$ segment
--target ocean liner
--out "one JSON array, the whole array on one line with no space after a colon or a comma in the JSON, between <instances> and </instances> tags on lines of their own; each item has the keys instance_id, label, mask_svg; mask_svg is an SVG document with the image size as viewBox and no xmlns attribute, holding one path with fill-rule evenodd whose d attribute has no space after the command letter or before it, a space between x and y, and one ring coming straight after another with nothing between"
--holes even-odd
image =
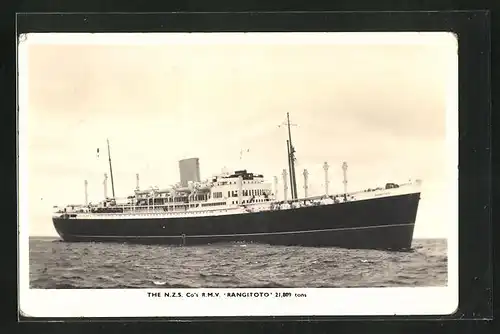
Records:
<instances>
[{"instance_id":1,"label":"ocean liner","mask_svg":"<svg viewBox=\"0 0 500 334\"><path fill-rule=\"evenodd\" d=\"M328 164L324 163L325 177L325 194L320 196L307 196L307 171L304 169L304 197L298 198L295 170L295 150L292 144L289 117L287 113L288 138L287 142L288 160L288 171L283 169L283 199L277 200L277 178L274 176L274 186L261 175L244 169L218 175L206 181L200 181L199 162L197 158L181 160L179 164L181 179L180 184L164 189L152 188L141 191L137 174L137 186L133 194L124 199L115 198L111 156L108 140L108 153L112 192L112 197L105 197L101 202L94 204L56 206L52 218L55 229L62 239L69 242L118 242L179 245L183 246L235 242L322 247L333 247L363 249L379 249L401 251L410 249L420 196L420 180L403 184L388 183L381 187L353 192L347 192L346 163L342 165L344 172L344 192L339 194L328 194Z\"/></svg>"}]
</instances>

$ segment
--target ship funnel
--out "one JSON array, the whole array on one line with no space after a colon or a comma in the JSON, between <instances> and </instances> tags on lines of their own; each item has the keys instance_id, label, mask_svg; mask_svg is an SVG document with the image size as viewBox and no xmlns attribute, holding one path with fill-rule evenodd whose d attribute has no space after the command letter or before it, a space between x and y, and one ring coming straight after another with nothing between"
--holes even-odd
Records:
<instances>
[{"instance_id":1,"label":"ship funnel","mask_svg":"<svg viewBox=\"0 0 500 334\"><path fill-rule=\"evenodd\" d=\"M184 159L179 161L180 181L182 187L187 187L189 181L196 182L200 182L200 175L199 158L190 158L188 159Z\"/></svg>"},{"instance_id":2,"label":"ship funnel","mask_svg":"<svg viewBox=\"0 0 500 334\"><path fill-rule=\"evenodd\" d=\"M136 177L136 190L140 190L140 185L139 180L140 182L139 178L139 174L137 172Z\"/></svg>"}]
</instances>

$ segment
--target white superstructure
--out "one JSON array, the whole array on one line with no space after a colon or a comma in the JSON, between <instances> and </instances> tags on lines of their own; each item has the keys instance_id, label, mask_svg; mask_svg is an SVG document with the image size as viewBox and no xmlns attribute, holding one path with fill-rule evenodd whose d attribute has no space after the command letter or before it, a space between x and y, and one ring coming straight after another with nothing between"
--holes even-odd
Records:
<instances>
[{"instance_id":1,"label":"white superstructure","mask_svg":"<svg viewBox=\"0 0 500 334\"><path fill-rule=\"evenodd\" d=\"M419 192L420 181L400 185L389 183L383 188L382 187L344 194L315 196L281 201L277 201L270 182L266 182L263 175L250 173L242 169L231 174L221 174L203 182L190 182L186 188L179 185L164 189L152 188L145 190L136 189L133 195L126 198L107 199L96 204L80 205L69 205L62 209L56 207L55 215L70 214L72 218L86 219L155 218L178 218L240 214L265 211L294 209L306 206L328 205L391 196L408 193Z\"/></svg>"}]
</instances>

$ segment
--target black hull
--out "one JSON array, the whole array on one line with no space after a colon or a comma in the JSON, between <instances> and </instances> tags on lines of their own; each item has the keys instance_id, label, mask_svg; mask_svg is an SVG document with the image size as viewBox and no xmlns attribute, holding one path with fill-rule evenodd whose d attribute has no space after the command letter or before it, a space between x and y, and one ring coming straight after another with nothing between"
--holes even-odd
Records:
<instances>
[{"instance_id":1,"label":"black hull","mask_svg":"<svg viewBox=\"0 0 500 334\"><path fill-rule=\"evenodd\" d=\"M231 242L259 243L275 245L354 248L359 249L374 249L407 250L411 248L415 221L420 197L420 193L415 193L337 204L298 208L298 209L231 215L180 218L120 219L74 219L53 218L54 227L65 242L120 242L150 244L188 245L198 245Z\"/></svg>"}]
</instances>

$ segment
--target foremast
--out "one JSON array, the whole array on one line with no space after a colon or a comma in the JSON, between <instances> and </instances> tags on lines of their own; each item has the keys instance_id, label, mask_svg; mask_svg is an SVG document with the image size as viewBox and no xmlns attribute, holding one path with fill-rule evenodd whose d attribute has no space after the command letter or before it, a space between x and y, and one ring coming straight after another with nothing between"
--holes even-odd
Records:
<instances>
[{"instance_id":1,"label":"foremast","mask_svg":"<svg viewBox=\"0 0 500 334\"><path fill-rule=\"evenodd\" d=\"M111 156L110 152L110 148L109 139L107 139L108 157L109 161L110 175L111 179L112 193L114 199L115 197L114 182L112 166Z\"/></svg>"}]
</instances>

